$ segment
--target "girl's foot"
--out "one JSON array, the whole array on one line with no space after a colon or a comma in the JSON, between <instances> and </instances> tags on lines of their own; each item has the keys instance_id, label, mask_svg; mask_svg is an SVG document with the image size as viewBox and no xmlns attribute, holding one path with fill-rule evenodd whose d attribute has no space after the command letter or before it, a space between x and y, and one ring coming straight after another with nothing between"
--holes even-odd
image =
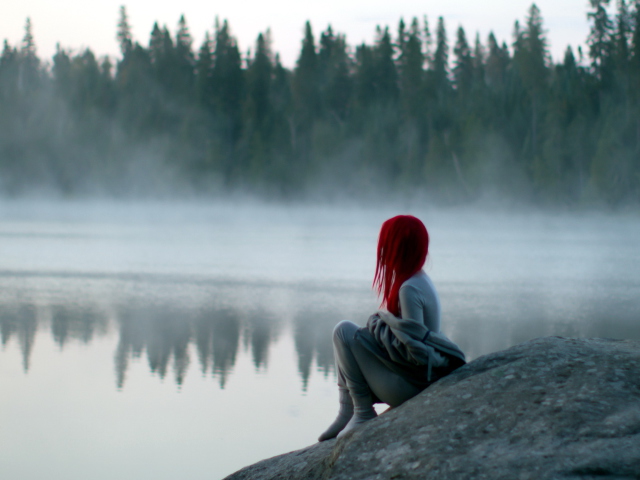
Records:
<instances>
[{"instance_id":1,"label":"girl's foot","mask_svg":"<svg viewBox=\"0 0 640 480\"><path fill-rule=\"evenodd\" d=\"M354 409L352 400L348 390L346 389L340 388L339 395L340 408L337 416L333 423L329 426L327 430L320 435L318 439L321 442L336 437L340 431L344 429L353 416Z\"/></svg>"}]
</instances>

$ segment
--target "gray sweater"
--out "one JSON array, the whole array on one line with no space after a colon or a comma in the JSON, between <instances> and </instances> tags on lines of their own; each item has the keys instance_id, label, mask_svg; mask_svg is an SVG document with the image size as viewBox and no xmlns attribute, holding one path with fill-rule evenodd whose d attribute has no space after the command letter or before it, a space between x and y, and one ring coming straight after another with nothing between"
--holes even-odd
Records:
<instances>
[{"instance_id":1,"label":"gray sweater","mask_svg":"<svg viewBox=\"0 0 640 480\"><path fill-rule=\"evenodd\" d=\"M387 367L418 387L423 388L465 363L464 354L458 347L440 332L440 302L432 282L423 270L403 283L399 292L401 316L397 317L386 311L380 311L369 318L366 328L360 329L357 334L362 341L364 346L377 356Z\"/></svg>"},{"instance_id":2,"label":"gray sweater","mask_svg":"<svg viewBox=\"0 0 640 480\"><path fill-rule=\"evenodd\" d=\"M421 270L403 283L399 291L400 313L401 318L406 319L410 319L421 322L431 331L438 333L440 330L440 300L433 284L429 276L422 270Z\"/></svg>"}]
</instances>

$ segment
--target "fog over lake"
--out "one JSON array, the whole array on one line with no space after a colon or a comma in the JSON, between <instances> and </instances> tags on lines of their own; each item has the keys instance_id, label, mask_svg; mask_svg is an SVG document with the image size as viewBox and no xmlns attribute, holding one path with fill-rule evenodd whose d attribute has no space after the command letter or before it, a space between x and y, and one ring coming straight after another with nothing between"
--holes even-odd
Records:
<instances>
[{"instance_id":1,"label":"fog over lake","mask_svg":"<svg viewBox=\"0 0 640 480\"><path fill-rule=\"evenodd\" d=\"M442 329L464 349L470 359L540 336L551 335L640 339L640 215L632 213L541 212L462 208L438 208L416 204L409 207L293 206L212 200L208 203L61 201L4 201L0 206L0 380L0 479L217 479L259 459L310 445L335 417L337 398L330 333L335 323L346 318L363 325L379 304L371 289L378 229L385 218L409 212L424 220L432 239L426 269L442 298Z\"/></svg>"}]
</instances>

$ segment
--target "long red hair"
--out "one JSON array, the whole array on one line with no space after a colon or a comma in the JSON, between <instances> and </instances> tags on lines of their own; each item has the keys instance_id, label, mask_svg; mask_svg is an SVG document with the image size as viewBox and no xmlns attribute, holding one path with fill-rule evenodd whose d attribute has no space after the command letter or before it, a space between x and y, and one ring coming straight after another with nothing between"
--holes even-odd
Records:
<instances>
[{"instance_id":1,"label":"long red hair","mask_svg":"<svg viewBox=\"0 0 640 480\"><path fill-rule=\"evenodd\" d=\"M423 268L428 253L429 237L426 227L418 218L410 215L400 215L389 219L383 223L380 231L377 250L377 263L373 283L373 287L382 298L381 308L386 307L388 311L397 316L400 314L399 295L400 288L404 282Z\"/></svg>"}]
</instances>

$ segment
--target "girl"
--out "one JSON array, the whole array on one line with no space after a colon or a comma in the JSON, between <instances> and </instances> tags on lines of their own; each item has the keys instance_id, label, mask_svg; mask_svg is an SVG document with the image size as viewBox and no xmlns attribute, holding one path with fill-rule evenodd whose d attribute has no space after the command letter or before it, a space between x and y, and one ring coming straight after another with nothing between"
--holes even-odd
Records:
<instances>
[{"instance_id":1,"label":"girl","mask_svg":"<svg viewBox=\"0 0 640 480\"><path fill-rule=\"evenodd\" d=\"M333 337L339 392L340 409L337 418L318 439L322 441L342 435L377 415L373 407L373 403L385 403L394 408L416 395L434 381L465 363L464 355L457 346L440 333L440 302L432 281L422 268L428 255L429 236L424 224L414 216L400 215L385 221L380 232L377 251L377 263L373 284L382 300L381 307L386 307L387 311L380 311L369 318L366 329L348 321L342 321L334 328Z\"/></svg>"}]
</instances>

